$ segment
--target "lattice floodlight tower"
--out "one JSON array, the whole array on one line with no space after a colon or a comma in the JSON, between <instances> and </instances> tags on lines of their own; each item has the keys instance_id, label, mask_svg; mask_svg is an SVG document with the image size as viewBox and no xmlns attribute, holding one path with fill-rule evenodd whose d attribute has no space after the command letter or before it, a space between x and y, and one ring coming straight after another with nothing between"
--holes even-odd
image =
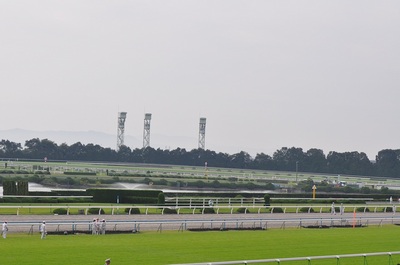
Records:
<instances>
[{"instance_id":1,"label":"lattice floodlight tower","mask_svg":"<svg viewBox=\"0 0 400 265\"><path fill-rule=\"evenodd\" d=\"M206 118L200 118L199 129L199 137L198 148L204 150L205 148L205 136L206 122Z\"/></svg>"},{"instance_id":2,"label":"lattice floodlight tower","mask_svg":"<svg viewBox=\"0 0 400 265\"><path fill-rule=\"evenodd\" d=\"M144 123L143 141L143 148L146 148L150 146L150 127L151 115L153 114L147 113L145 114Z\"/></svg>"},{"instance_id":3,"label":"lattice floodlight tower","mask_svg":"<svg viewBox=\"0 0 400 265\"><path fill-rule=\"evenodd\" d=\"M127 112L119 112L118 115L118 121L117 138L117 151L119 150L122 145L124 145L124 137L125 123Z\"/></svg>"}]
</instances>

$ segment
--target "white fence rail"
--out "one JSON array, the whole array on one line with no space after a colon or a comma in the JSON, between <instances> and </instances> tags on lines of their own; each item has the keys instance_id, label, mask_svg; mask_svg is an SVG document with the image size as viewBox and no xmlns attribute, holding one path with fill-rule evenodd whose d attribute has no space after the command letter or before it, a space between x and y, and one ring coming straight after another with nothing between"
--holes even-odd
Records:
<instances>
[{"instance_id":1,"label":"white fence rail","mask_svg":"<svg viewBox=\"0 0 400 265\"><path fill-rule=\"evenodd\" d=\"M312 264L312 261L319 260L336 260L339 265L341 260L351 258L355 258L359 257L362 258L360 263L356 264L368 264L367 259L368 257L385 256L389 257L386 264L394 265L393 259L392 255L399 255L400 251L396 251L394 252L378 252L374 253L352 254L337 255L319 256L304 257L284 258L267 259L255 260L248 260L220 262L191 263L175 264L176 265L230 265L247 264L266 263L270 263L281 264L286 262L297 261L305 261L309 263L307 264Z\"/></svg>"},{"instance_id":2,"label":"white fence rail","mask_svg":"<svg viewBox=\"0 0 400 265\"><path fill-rule=\"evenodd\" d=\"M182 206L209 206L210 199L214 206L224 205L249 206L261 206L265 205L265 199L259 197L239 198L219 197L211 198L213 197L204 198L200 198L192 197L194 198L184 197L165 197L165 204L169 206L173 206L177 207ZM336 198L333 200L339 200L345 202L348 204L353 202L351 201L363 201L369 203L374 200L371 198ZM280 200L291 201L295 203L297 201L306 200L306 198L272 198L272 203L275 200ZM312 200L315 202L322 201L326 201L328 198L316 198ZM392 202L391 204L399 204L399 202ZM382 202L378 202L378 204L382 204ZM389 205L389 200L387 203Z\"/></svg>"},{"instance_id":3,"label":"white fence rail","mask_svg":"<svg viewBox=\"0 0 400 265\"><path fill-rule=\"evenodd\" d=\"M120 232L156 231L161 232L164 230L173 231L173 230L181 232L189 230L241 230L266 230L271 228L284 229L287 227L295 227L299 228L312 226L317 228L322 227L364 226L375 225L380 226L388 224L400 223L400 217L391 216L393 217L368 217L346 218L281 218L277 219L259 218L253 218L247 219L243 218L225 219L202 219L180 220L176 219L132 220L107 220L107 231ZM93 220L72 220L62 221L53 219L46 221L46 227L49 232L62 232L66 231L71 233L82 232L86 233L91 231ZM41 221L9 221L8 226L11 232L25 232L32 233L38 231Z\"/></svg>"},{"instance_id":4,"label":"white fence rail","mask_svg":"<svg viewBox=\"0 0 400 265\"><path fill-rule=\"evenodd\" d=\"M102 209L109 211L111 215L118 214L131 214L132 209L136 208L140 210L141 213L149 214L149 210L153 209L160 210L161 215L168 209L175 209L177 214L181 214L182 211L193 214L200 213L202 214L207 213L206 209L213 209L216 214L222 213L226 214L227 213L233 214L239 208L244 208L244 214L249 212L258 214L265 213L285 213L289 212L294 213L306 212L311 213L327 213L331 212L332 208L330 205L300 205L294 206L290 205L272 206L258 206L250 205L236 206L228 205L206 206L149 206L127 205L86 205L82 206L70 205L72 206L64 205L15 205L9 206L1 205L0 209L13 209L12 214L16 214L19 215L23 210L27 210L29 212L34 209L47 209L50 211L58 208L67 209L67 215L71 214L71 209L76 209L80 210L80 214L88 215L89 209L99 209L99 215ZM398 211L396 205L381 204L383 205L375 204L373 205L344 205L335 207L337 215L344 212L355 212L361 208L363 212L390 212L394 214ZM129 209L128 212L125 213L125 209Z\"/></svg>"}]
</instances>

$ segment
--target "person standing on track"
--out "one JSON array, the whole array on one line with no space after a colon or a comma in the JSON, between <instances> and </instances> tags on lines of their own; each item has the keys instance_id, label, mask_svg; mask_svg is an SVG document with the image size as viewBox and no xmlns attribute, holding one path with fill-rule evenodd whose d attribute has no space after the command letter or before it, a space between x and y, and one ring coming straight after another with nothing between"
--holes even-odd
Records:
<instances>
[{"instance_id":1,"label":"person standing on track","mask_svg":"<svg viewBox=\"0 0 400 265\"><path fill-rule=\"evenodd\" d=\"M97 218L95 222L96 231L95 234L98 235L99 235L101 231L100 232L101 228L101 224L99 218Z\"/></svg>"},{"instance_id":2,"label":"person standing on track","mask_svg":"<svg viewBox=\"0 0 400 265\"><path fill-rule=\"evenodd\" d=\"M96 219L94 218L92 222L92 226L91 227L92 231L92 235L95 235L96 233L96 229L97 225L96 224Z\"/></svg>"},{"instance_id":3,"label":"person standing on track","mask_svg":"<svg viewBox=\"0 0 400 265\"><path fill-rule=\"evenodd\" d=\"M105 219L102 219L101 226L101 234L104 235L105 235L106 231L106 223Z\"/></svg>"},{"instance_id":4,"label":"person standing on track","mask_svg":"<svg viewBox=\"0 0 400 265\"><path fill-rule=\"evenodd\" d=\"M40 226L41 238L42 239L46 238L47 231L46 230L46 223L44 220Z\"/></svg>"},{"instance_id":5,"label":"person standing on track","mask_svg":"<svg viewBox=\"0 0 400 265\"><path fill-rule=\"evenodd\" d=\"M3 225L2 226L2 235L4 239L6 239L8 230L8 226L7 221L4 221Z\"/></svg>"}]
</instances>

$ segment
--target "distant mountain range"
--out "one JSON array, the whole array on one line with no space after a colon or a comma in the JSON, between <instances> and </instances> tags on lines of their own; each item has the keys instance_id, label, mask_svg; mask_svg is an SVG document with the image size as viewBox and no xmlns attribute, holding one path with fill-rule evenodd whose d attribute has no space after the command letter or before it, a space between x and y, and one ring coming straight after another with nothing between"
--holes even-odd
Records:
<instances>
[{"instance_id":1,"label":"distant mountain range","mask_svg":"<svg viewBox=\"0 0 400 265\"><path fill-rule=\"evenodd\" d=\"M54 142L58 145L65 143L69 145L79 142L86 145L90 143L99 145L106 148L116 149L117 139L117 133L114 135L101 132L93 131L35 131L20 129L11 129L9 130L0 130L0 140L7 140L18 143L20 143L23 147L26 141L36 138L43 139L47 139ZM151 147L165 149L175 149L178 147L190 150L197 148L197 139L189 137L171 136L152 134L150 139ZM132 149L138 148L142 148L143 145L142 138L128 135L125 135L124 140L124 144Z\"/></svg>"}]
</instances>

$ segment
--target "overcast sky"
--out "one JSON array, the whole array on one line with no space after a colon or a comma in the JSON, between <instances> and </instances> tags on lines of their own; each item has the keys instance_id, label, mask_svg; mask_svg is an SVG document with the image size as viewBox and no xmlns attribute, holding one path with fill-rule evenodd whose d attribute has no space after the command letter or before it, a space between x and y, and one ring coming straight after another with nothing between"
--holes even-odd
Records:
<instances>
[{"instance_id":1,"label":"overcast sky","mask_svg":"<svg viewBox=\"0 0 400 265\"><path fill-rule=\"evenodd\" d=\"M271 155L282 147L320 148L326 153L330 151L364 151L372 160L380 149L400 149L400 1L337 0L333 1L273 0L153 0L106 1L98 0L38 1L0 0L0 130L19 128L30 130L97 131L117 135L117 117L119 111L127 111L125 134L142 138L144 113L152 113L151 134L193 137L193 146L181 146L187 149L197 148L199 117L206 117L206 149L231 153L243 150L254 155L261 152Z\"/></svg>"}]
</instances>

